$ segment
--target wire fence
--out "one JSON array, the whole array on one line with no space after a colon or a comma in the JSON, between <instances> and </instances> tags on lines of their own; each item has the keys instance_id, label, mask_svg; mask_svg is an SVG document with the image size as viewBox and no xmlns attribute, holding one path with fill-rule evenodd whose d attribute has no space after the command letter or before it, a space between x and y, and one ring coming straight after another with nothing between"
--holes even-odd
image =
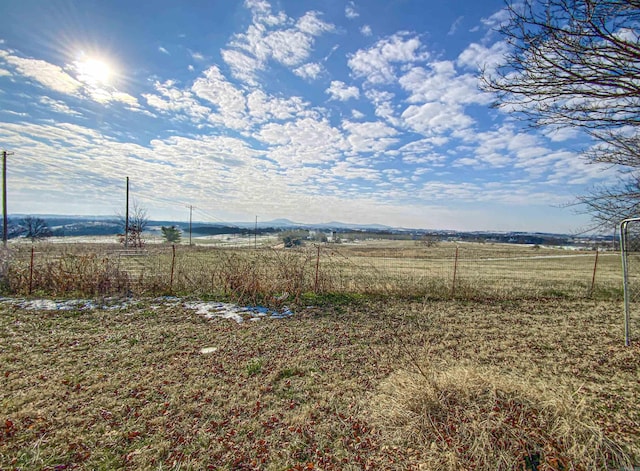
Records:
<instances>
[{"instance_id":1,"label":"wire fence","mask_svg":"<svg viewBox=\"0 0 640 471\"><path fill-rule=\"evenodd\" d=\"M355 294L442 298L485 298L508 299L531 298L591 298L622 299L622 278L619 253L611 251L577 251L505 244L453 243L443 242L430 247L407 243L388 246L381 242L368 244L316 244L287 249L270 247L218 247L157 244L134 250L123 250L121 246L104 244L18 244L3 254L2 282L5 292L18 295L90 296L135 295L140 296L177 294L185 296L216 297L242 302L275 304L299 299L306 294Z\"/></svg>"}]
</instances>

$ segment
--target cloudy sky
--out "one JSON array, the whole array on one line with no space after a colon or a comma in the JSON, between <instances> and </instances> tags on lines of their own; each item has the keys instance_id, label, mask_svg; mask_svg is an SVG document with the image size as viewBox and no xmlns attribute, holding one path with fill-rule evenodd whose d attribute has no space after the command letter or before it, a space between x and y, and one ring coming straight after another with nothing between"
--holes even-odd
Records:
<instances>
[{"instance_id":1,"label":"cloudy sky","mask_svg":"<svg viewBox=\"0 0 640 471\"><path fill-rule=\"evenodd\" d=\"M156 219L189 219L188 205L195 206L194 219L205 221L248 221L284 218L307 223L336 221L434 229L577 232L588 220L565 205L592 186L615 180L612 170L582 162L578 154L588 143L583 136L566 130L532 130L506 112L491 108L492 96L478 89L477 71L497 65L508 48L495 29L505 17L502 0L187 0L183 1L79 0L2 0L0 10L0 147L14 153L8 157L9 213L113 215L124 211L125 177L130 176L132 196Z\"/></svg>"}]
</instances>

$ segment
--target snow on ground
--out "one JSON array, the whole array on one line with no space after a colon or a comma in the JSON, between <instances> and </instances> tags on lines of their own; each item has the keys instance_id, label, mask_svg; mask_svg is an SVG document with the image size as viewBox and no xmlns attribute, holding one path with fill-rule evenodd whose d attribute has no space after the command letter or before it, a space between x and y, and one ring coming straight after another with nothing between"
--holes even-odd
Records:
<instances>
[{"instance_id":1,"label":"snow on ground","mask_svg":"<svg viewBox=\"0 0 640 471\"><path fill-rule=\"evenodd\" d=\"M263 318L280 319L292 316L293 312L287 307L280 310L275 310L260 306L240 306L235 304L218 302L186 301L176 297L161 297L149 300L126 300L108 299L100 303L95 301L78 299L74 300L24 299L16 298L0 298L0 304L8 304L14 307L27 310L42 311L93 310L97 309L108 310L123 310L142 302L144 308L157 309L161 307L182 305L186 309L192 310L208 319L231 319L241 324L246 319L253 321L258 321Z\"/></svg>"}]
</instances>

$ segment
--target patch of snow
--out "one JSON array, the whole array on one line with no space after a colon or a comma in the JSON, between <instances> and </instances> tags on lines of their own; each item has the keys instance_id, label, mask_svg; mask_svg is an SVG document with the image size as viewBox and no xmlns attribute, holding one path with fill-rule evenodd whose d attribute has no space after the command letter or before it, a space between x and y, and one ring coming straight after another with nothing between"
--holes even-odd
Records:
<instances>
[{"instance_id":1,"label":"patch of snow","mask_svg":"<svg viewBox=\"0 0 640 471\"><path fill-rule=\"evenodd\" d=\"M168 306L175 306L181 303L184 308L192 310L208 319L231 319L241 324L245 320L257 321L264 318L281 319L292 316L293 312L287 307L280 310L275 310L260 306L247 307L229 303L217 302L202 302L196 301L184 302L178 297L164 296L150 300L150 305L143 299L131 299L123 300L115 298L106 299L101 304L91 300L78 299L74 300L27 299L0 297L0 303L6 303L25 310L42 311L61 311L78 310L83 311L99 309L109 311L126 309L141 303L145 308L156 309Z\"/></svg>"},{"instance_id":2,"label":"patch of snow","mask_svg":"<svg viewBox=\"0 0 640 471\"><path fill-rule=\"evenodd\" d=\"M263 306L245 307L234 304L218 302L190 302L183 305L186 308L195 310L197 314L202 315L208 319L222 318L223 319L232 319L238 323L242 323L247 318L252 321L256 321L265 318L281 319L294 315L287 307L280 311L271 310Z\"/></svg>"},{"instance_id":3,"label":"patch of snow","mask_svg":"<svg viewBox=\"0 0 640 471\"><path fill-rule=\"evenodd\" d=\"M216 352L219 349L216 347L205 347L200 350L201 355L202 354L207 354Z\"/></svg>"},{"instance_id":4,"label":"patch of snow","mask_svg":"<svg viewBox=\"0 0 640 471\"><path fill-rule=\"evenodd\" d=\"M27 310L61 311L76 310L90 310L95 308L95 306L91 301L83 300L76 300L58 301L43 299L37 299L35 300L25 300L19 303L18 306Z\"/></svg>"}]
</instances>

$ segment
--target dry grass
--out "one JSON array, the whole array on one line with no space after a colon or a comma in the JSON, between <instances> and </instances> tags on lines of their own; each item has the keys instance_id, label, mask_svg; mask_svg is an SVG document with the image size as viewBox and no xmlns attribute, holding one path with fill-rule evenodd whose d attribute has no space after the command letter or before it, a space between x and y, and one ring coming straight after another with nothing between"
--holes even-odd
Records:
<instances>
[{"instance_id":1,"label":"dry grass","mask_svg":"<svg viewBox=\"0 0 640 471\"><path fill-rule=\"evenodd\" d=\"M401 371L382 383L379 394L373 398L374 419L394 443L423 450L423 465L433 471L454 469L495 470L534 469L542 470L571 469L601 470L613 465L619 468L632 465L630 460L616 443L604 436L602 430L570 393L544 389L546 385L502 372L498 369L471 367L432 367L423 364L416 372Z\"/></svg>"},{"instance_id":2,"label":"dry grass","mask_svg":"<svg viewBox=\"0 0 640 471\"><path fill-rule=\"evenodd\" d=\"M566 469L592 469L601 455L619 447L636 465L640 465L640 349L623 347L619 302L543 301L459 302L365 302L301 309L291 318L237 324L232 321L208 321L183 307L155 305L145 300L121 310L50 312L29 311L4 303L0 309L0 469L294 469L444 469L455 458L463 469L472 469L469 459L486 463L512 454L513 447L481 447L472 434L487 429L519 437L526 443L517 449L550 464L566 462ZM397 433L406 426L394 419L380 422L382 396L415 409L408 426L418 425L421 434ZM438 433L428 439L436 445L419 446L431 431L413 420L435 390L439 402L432 415ZM450 423L461 425L461 409L467 407L478 428L447 429ZM437 434L467 448L467 452L453 455ZM556 442L570 435L562 427L573 429L573 445ZM415 373L424 363L446 367ZM216 352L201 354L203 347L217 347ZM578 448L594 448L581 456Z\"/></svg>"},{"instance_id":3,"label":"dry grass","mask_svg":"<svg viewBox=\"0 0 640 471\"><path fill-rule=\"evenodd\" d=\"M144 296L172 293L220 298L249 303L267 303L285 294L297 300L307 292L387 295L407 297L428 297L432 299L471 298L513 299L546 297L621 299L622 289L619 255L612 252L600 254L594 280L595 253L546 248L542 249L504 244L464 244L442 243L435 247L421 247L412 242L375 241L370 244L312 246L296 249L270 248L226 248L178 246L174 253L170 245L150 245L142 252L123 252L114 247L61 244L37 244L33 265L30 259L30 246L14 246L4 279L6 292L13 294L43 293L50 296L132 294Z\"/></svg>"}]
</instances>

